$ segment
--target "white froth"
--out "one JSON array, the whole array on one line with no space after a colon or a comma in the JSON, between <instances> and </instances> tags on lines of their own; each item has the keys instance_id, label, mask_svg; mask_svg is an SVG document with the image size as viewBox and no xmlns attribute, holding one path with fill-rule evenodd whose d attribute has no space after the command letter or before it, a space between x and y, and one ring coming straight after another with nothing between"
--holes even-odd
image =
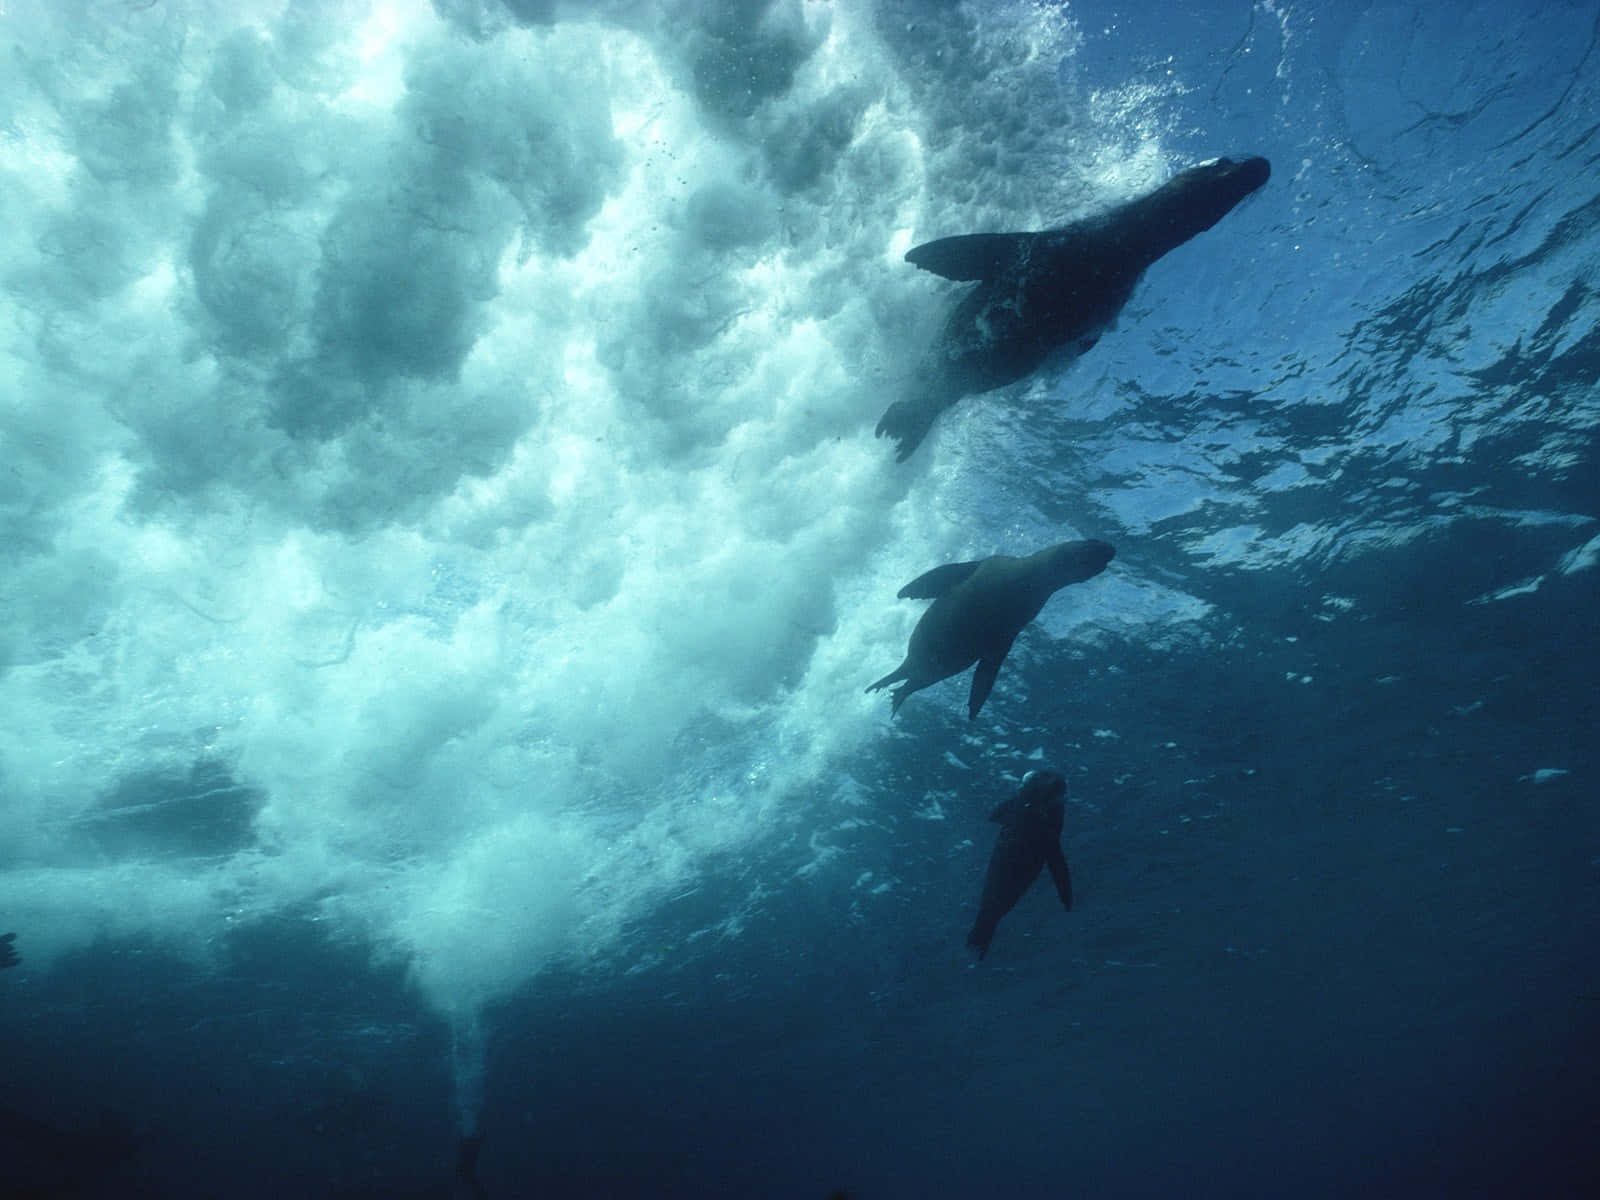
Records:
<instances>
[{"instance_id":1,"label":"white froth","mask_svg":"<svg viewBox=\"0 0 1600 1200\"><path fill-rule=\"evenodd\" d=\"M9 316L0 345L14 388L0 413L9 466L0 517L14 559L0 652L0 840L10 847L0 911L29 928L33 963L106 934L150 933L201 948L232 924L300 904L406 958L437 1008L458 1014L509 993L554 958L599 959L630 921L716 860L796 821L820 774L881 730L884 706L861 686L896 662L917 611L893 592L961 545L948 446L903 469L870 432L941 303L941 289L897 261L906 245L977 220L948 186L964 149L929 150L921 100L857 13L805 11L799 44L816 43L788 86L733 117L699 94L676 31L579 21L467 39L416 0L344 9L318 24L296 9L191 21L120 21L91 38L39 16L29 54L62 53L54 90L10 80L21 135L0 146ZM198 761L221 764L257 801L248 842L212 859L97 860L80 836L126 779L177 777ZM771 158L823 106L852 122L848 136ZM1024 70L1045 73L1071 37L1036 11Z\"/></svg>"}]
</instances>

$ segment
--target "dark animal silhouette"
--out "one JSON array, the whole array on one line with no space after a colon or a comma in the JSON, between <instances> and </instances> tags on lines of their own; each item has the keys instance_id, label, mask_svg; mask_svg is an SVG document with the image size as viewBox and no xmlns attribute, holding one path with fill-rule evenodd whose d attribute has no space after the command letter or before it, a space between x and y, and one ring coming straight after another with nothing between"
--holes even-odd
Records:
<instances>
[{"instance_id":1,"label":"dark animal silhouette","mask_svg":"<svg viewBox=\"0 0 1600 1200\"><path fill-rule=\"evenodd\" d=\"M908 262L953 280L978 282L955 308L912 382L913 394L892 404L882 416L875 433L895 439L899 462L910 457L939 414L965 396L1008 385L1034 372L1053 351L1076 357L1088 351L1113 324L1146 269L1165 254L1209 228L1269 179L1268 160L1253 156L1240 160L1221 158L1182 171L1153 192L1098 215L1045 232L987 233L948 237L917 246L905 255Z\"/></svg>"},{"instance_id":2,"label":"dark animal silhouette","mask_svg":"<svg viewBox=\"0 0 1600 1200\"><path fill-rule=\"evenodd\" d=\"M1069 869L1060 844L1064 822L1065 779L1053 770L1029 772L1016 795L997 806L989 818L1002 826L989 862L977 918L967 937L967 945L976 949L979 961L985 957L1000 920L1010 912L1034 882L1047 865L1065 910L1072 909L1072 887Z\"/></svg>"},{"instance_id":3,"label":"dark animal silhouette","mask_svg":"<svg viewBox=\"0 0 1600 1200\"><path fill-rule=\"evenodd\" d=\"M892 714L896 713L908 695L976 665L969 698L969 719L975 718L993 688L999 670L1019 632L1036 617L1052 594L1063 586L1089 579L1103 571L1116 552L1110 544L1093 539L1063 543L1021 559L1004 555L937 567L901 588L898 597L935 599L912 631L906 658L896 670L867 687L868 692L898 683L892 694Z\"/></svg>"}]
</instances>

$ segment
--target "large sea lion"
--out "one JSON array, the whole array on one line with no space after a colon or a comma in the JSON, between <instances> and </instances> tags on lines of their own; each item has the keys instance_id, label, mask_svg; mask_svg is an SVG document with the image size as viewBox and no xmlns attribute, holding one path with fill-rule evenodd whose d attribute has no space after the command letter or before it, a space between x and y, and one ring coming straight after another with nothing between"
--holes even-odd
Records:
<instances>
[{"instance_id":1,"label":"large sea lion","mask_svg":"<svg viewBox=\"0 0 1600 1200\"><path fill-rule=\"evenodd\" d=\"M995 808L989 819L1002 825L988 865L978 915L966 943L977 950L979 961L985 956L1000 920L1012 909L1033 884L1043 867L1048 866L1061 902L1069 912L1072 907L1071 875L1060 844L1064 823L1065 778L1053 770L1028 772L1018 792Z\"/></svg>"},{"instance_id":2,"label":"large sea lion","mask_svg":"<svg viewBox=\"0 0 1600 1200\"><path fill-rule=\"evenodd\" d=\"M1003 555L937 567L899 589L899 598L934 598L911 634L907 656L895 671L867 687L868 693L898 682L892 694L892 716L910 694L976 665L969 700L969 719L975 718L993 688L999 670L1017 634L1036 617L1052 594L1063 586L1089 579L1103 571L1116 552L1110 544L1093 539L1063 543L1021 559Z\"/></svg>"},{"instance_id":3,"label":"large sea lion","mask_svg":"<svg viewBox=\"0 0 1600 1200\"><path fill-rule=\"evenodd\" d=\"M1091 348L1123 309L1144 271L1162 256L1210 227L1269 179L1270 164L1261 156L1236 160L1220 158L1184 170L1151 193L1103 213L1050 231L956 235L920 245L907 252L906 261L955 281L978 281L950 315L935 345L915 374L912 395L889 406L875 430L896 440L898 461L908 459L939 414L965 396L1008 385L1032 373L1055 350L1075 358Z\"/></svg>"}]
</instances>

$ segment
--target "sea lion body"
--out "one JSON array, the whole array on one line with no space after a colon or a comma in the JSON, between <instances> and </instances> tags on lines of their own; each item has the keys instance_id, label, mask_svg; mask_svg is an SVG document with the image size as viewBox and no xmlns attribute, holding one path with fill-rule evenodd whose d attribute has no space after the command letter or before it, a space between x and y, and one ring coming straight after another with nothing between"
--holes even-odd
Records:
<instances>
[{"instance_id":1,"label":"sea lion body","mask_svg":"<svg viewBox=\"0 0 1600 1200\"><path fill-rule=\"evenodd\" d=\"M1034 619L1054 592L1067 584L1084 581L1102 572L1116 552L1110 544L1094 539L1062 543L1022 559L1005 555L936 567L900 589L900 598L933 598L934 602L914 626L905 659L895 671L866 688L870 693L893 683L892 715L909 695L977 664L969 698L969 718L975 718L991 691L1000 668L1017 634Z\"/></svg>"},{"instance_id":2,"label":"sea lion body","mask_svg":"<svg viewBox=\"0 0 1600 1200\"><path fill-rule=\"evenodd\" d=\"M1071 876L1060 843L1064 825L1065 780L1058 772L1046 770L1028 773L1016 795L996 807L989 818L1002 826L988 865L977 917L966 942L977 951L979 961L984 958L1001 919L1015 907L1047 865L1064 909L1072 910Z\"/></svg>"},{"instance_id":3,"label":"sea lion body","mask_svg":"<svg viewBox=\"0 0 1600 1200\"><path fill-rule=\"evenodd\" d=\"M907 261L948 278L978 283L957 305L913 380L913 395L888 407L876 428L877 436L891 436L898 443L897 460L908 459L938 415L963 397L1011 384L1034 372L1055 351L1074 358L1092 348L1117 319L1146 269L1162 256L1210 227L1270 177L1270 166L1264 157L1217 159L1182 171L1151 193L1103 213L1051 231L960 235L919 245L906 254Z\"/></svg>"}]
</instances>

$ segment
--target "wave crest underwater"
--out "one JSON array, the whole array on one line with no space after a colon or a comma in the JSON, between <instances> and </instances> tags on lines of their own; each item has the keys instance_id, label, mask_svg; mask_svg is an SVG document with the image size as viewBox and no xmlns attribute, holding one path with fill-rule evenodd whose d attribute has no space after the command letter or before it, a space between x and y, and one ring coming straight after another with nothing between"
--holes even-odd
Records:
<instances>
[{"instance_id":1,"label":"wave crest underwater","mask_svg":"<svg viewBox=\"0 0 1600 1200\"><path fill-rule=\"evenodd\" d=\"M19 137L7 152L11 361L20 383L6 419L14 460L3 514L15 558L3 642L4 907L41 962L103 934L151 934L203 959L235 923L293 910L402 954L441 1012L477 1010L560 958L602 963L657 899L692 888L715 863L791 836L832 793L827 767L880 728L858 685L862 660L902 635L909 615L879 601L956 539L946 460L921 474L889 470L867 419L938 313L941 297L897 260L912 229L974 219L972 194L949 196L939 177L973 151L918 109L918 92L860 14L779 4L753 29L646 16L528 25L416 4L354 5L320 21L294 5L234 22L130 11L69 42L69 11L24 13L35 54L7 87ZM1039 48L985 91L995 104L1026 70L1049 73L1071 33L1063 18L1032 15ZM754 56L767 73L718 72L717 62Z\"/></svg>"}]
</instances>

